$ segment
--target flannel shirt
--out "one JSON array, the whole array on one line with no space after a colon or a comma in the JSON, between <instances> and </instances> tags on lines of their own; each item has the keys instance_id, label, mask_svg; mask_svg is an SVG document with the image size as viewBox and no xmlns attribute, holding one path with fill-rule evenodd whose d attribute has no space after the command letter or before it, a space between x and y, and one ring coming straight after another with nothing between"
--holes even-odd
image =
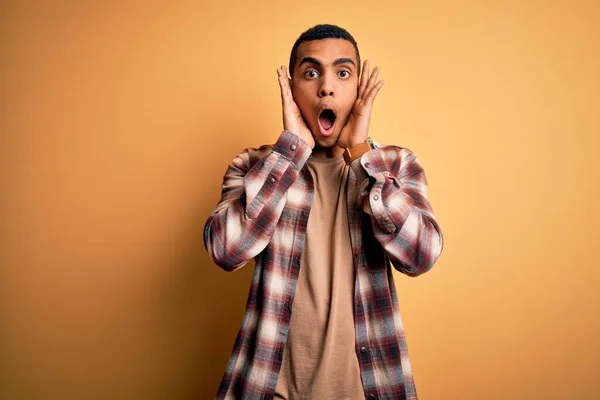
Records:
<instances>
[{"instance_id":1,"label":"flannel shirt","mask_svg":"<svg viewBox=\"0 0 600 400\"><path fill-rule=\"evenodd\" d=\"M213 262L228 272L237 270L254 258L255 267L243 320L217 394L217 399L273 399L289 325L301 257L305 244L306 230L313 194L312 178L305 163L313 151L300 137L284 130L275 144L243 150L230 164L223 179L221 197L216 207L207 220L204 229L204 244ZM431 269L442 252L443 236L428 200L425 172L410 149L376 144L376 148L367 152L350 165L347 188L347 208L355 271L354 301L355 349L366 399L417 399L391 267L409 276L417 276Z\"/></svg>"}]
</instances>

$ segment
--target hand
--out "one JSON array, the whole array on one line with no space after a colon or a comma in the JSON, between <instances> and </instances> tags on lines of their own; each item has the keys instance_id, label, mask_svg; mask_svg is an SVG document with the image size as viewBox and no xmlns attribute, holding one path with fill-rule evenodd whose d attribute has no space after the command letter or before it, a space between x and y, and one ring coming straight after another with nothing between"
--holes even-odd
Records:
<instances>
[{"instance_id":1,"label":"hand","mask_svg":"<svg viewBox=\"0 0 600 400\"><path fill-rule=\"evenodd\" d=\"M375 98L378 92L383 85L383 81L376 82L380 67L376 67L369 78L369 63L367 59L363 65L357 99L354 104L350 115L344 127L343 127L337 142L338 146L344 148L349 147L353 147L365 141L368 137L368 133L372 107Z\"/></svg>"},{"instance_id":2,"label":"hand","mask_svg":"<svg viewBox=\"0 0 600 400\"><path fill-rule=\"evenodd\" d=\"M293 95L291 90L290 81L287 76L287 71L284 65L277 70L281 92L281 96L283 112L283 120L284 130L294 133L302 139L313 149L315 145L315 142L311 132L306 125L303 119L299 109L293 98Z\"/></svg>"}]
</instances>

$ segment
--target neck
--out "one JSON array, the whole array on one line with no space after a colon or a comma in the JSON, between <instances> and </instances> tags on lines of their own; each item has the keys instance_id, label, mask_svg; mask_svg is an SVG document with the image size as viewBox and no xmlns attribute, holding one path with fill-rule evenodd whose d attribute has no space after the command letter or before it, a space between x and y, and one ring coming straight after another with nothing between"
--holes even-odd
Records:
<instances>
[{"instance_id":1,"label":"neck","mask_svg":"<svg viewBox=\"0 0 600 400\"><path fill-rule=\"evenodd\" d=\"M317 145L313 148L312 155L313 157L322 158L335 158L343 156L343 149L337 145L335 145L328 147L321 147Z\"/></svg>"}]
</instances>

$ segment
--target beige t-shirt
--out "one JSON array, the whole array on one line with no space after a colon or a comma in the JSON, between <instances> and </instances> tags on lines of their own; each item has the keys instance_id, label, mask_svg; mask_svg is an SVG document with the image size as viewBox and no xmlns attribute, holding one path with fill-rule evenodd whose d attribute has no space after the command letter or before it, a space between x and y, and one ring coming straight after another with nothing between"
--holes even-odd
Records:
<instances>
[{"instance_id":1,"label":"beige t-shirt","mask_svg":"<svg viewBox=\"0 0 600 400\"><path fill-rule=\"evenodd\" d=\"M289 400L309 399L364 400L358 360L355 351L355 336L353 314L353 300L355 277L347 215L346 186L349 168L342 158L311 158L306 162L314 182L314 195L307 227L306 246L301 259L299 275L293 304L289 331L274 398Z\"/></svg>"}]
</instances>

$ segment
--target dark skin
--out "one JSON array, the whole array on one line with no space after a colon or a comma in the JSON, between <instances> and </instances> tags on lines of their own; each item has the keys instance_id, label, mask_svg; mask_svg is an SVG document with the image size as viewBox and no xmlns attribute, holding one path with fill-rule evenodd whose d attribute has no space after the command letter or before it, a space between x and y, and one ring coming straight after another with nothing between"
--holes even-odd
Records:
<instances>
[{"instance_id":1,"label":"dark skin","mask_svg":"<svg viewBox=\"0 0 600 400\"><path fill-rule=\"evenodd\" d=\"M297 60L294 69L294 79L288 79L285 65L277 70L278 74L282 100L284 129L296 134L306 142L313 150L313 157L341 157L344 147L352 147L367 140L373 102L384 81L377 81L379 67L375 68L369 77L369 60L364 62L362 72L359 79L355 47L349 41L342 39L325 39L301 43L297 50ZM331 128L325 129L319 116L324 108L331 109L335 114L335 122Z\"/></svg>"}]
</instances>

